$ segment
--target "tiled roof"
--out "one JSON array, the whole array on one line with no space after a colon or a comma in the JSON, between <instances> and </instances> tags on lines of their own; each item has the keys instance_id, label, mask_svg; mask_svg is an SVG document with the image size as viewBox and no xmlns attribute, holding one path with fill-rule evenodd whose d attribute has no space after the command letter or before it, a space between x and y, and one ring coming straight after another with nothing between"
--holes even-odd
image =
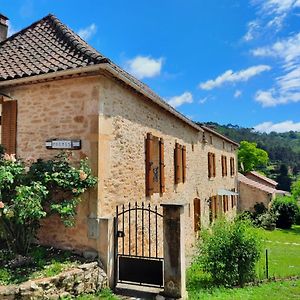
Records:
<instances>
[{"instance_id":1,"label":"tiled roof","mask_svg":"<svg viewBox=\"0 0 300 300\"><path fill-rule=\"evenodd\" d=\"M77 68L107 62L106 58L90 46L77 35L62 23L54 16L50 14L39 21L34 23L28 27L6 39L0 43L0 81L13 79L30 76L44 74L64 70Z\"/></svg>"},{"instance_id":2,"label":"tiled roof","mask_svg":"<svg viewBox=\"0 0 300 300\"><path fill-rule=\"evenodd\" d=\"M277 182L259 173L255 171L251 171L246 174L247 177L247 174L250 174L262 180L271 184L275 186L279 185L278 184Z\"/></svg>"},{"instance_id":3,"label":"tiled roof","mask_svg":"<svg viewBox=\"0 0 300 300\"><path fill-rule=\"evenodd\" d=\"M238 182L239 182L243 183L247 185L263 191L268 193L272 194L276 192L276 189L274 189L263 184L257 182L253 180L248 178L240 173L238 173Z\"/></svg>"}]
</instances>

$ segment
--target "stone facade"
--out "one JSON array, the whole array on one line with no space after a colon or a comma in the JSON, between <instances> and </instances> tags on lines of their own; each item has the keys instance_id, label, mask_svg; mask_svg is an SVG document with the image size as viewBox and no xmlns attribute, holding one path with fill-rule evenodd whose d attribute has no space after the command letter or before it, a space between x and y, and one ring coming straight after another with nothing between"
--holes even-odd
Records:
<instances>
[{"instance_id":1,"label":"stone facade","mask_svg":"<svg viewBox=\"0 0 300 300\"><path fill-rule=\"evenodd\" d=\"M99 218L114 216L116 205L137 201L155 204L168 203L187 203L186 216L186 246L189 250L194 241L194 199L200 199L201 207L201 226L209 226L209 198L218 194L218 189L237 190L236 175L230 176L229 161L232 156L235 162L235 174L237 174L237 158L236 153L237 145L211 132L200 131L181 120L135 91L109 76L100 75L96 76L57 80L8 88L2 91L18 100L17 154L21 157L49 158L58 152L45 149L45 141L50 138L82 139L82 151L73 151L75 159L87 155L90 159L93 172L99 179L97 188L85 194L78 210L76 227L66 229L56 217L50 218L44 222L39 236L42 243L51 244L65 248L74 248L82 250L94 249L98 250L102 232L91 234L91 227L97 226ZM164 140L165 170L165 192L161 194L154 194L150 197L145 197L145 140L148 132ZM186 183L174 184L174 151L176 142L186 146ZM216 154L216 177L208 179L208 151ZM222 177L221 166L221 155L227 155L227 176ZM237 208L229 206L228 217L234 216ZM221 211L222 202L219 201Z\"/></svg>"},{"instance_id":2,"label":"stone facade","mask_svg":"<svg viewBox=\"0 0 300 300\"><path fill-rule=\"evenodd\" d=\"M49 299L53 300L57 299L61 299L68 296L76 296L85 293L93 293L107 287L107 277L104 271L99 267L97 262L84 264L73 269L52 277L33 280L17 285L0 286L0 300L35 300L42 299L46 300Z\"/></svg>"}]
</instances>

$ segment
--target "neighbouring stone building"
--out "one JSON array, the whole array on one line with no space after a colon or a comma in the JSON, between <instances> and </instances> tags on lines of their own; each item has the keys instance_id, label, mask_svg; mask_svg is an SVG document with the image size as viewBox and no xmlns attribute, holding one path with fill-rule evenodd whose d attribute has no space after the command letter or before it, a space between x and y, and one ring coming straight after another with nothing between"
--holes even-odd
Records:
<instances>
[{"instance_id":1,"label":"neighbouring stone building","mask_svg":"<svg viewBox=\"0 0 300 300\"><path fill-rule=\"evenodd\" d=\"M54 15L49 15L6 39L0 41L0 94L2 110L1 141L10 153L15 153L20 157L46 158L53 157L59 151L46 149L45 142L54 139L81 140L81 150L73 150L74 157L78 159L84 156L89 156L93 173L99 178L97 187L85 194L78 210L77 222L75 228L65 228L59 219L54 216L44 222L39 238L42 243L82 250L96 250L102 255L106 250L109 240L105 240L103 232L108 230L113 234L105 222L114 216L116 205L125 204L136 201L155 204L168 203L186 203L186 247L189 249L200 226L208 226L218 215L225 214L230 218L235 215L237 204L237 143L217 133L211 128L197 125L170 106L145 85L123 70L87 44L63 24ZM5 16L0 15L0 29L2 33L7 29Z\"/></svg>"},{"instance_id":2,"label":"neighbouring stone building","mask_svg":"<svg viewBox=\"0 0 300 300\"><path fill-rule=\"evenodd\" d=\"M273 200L279 195L289 195L289 192L275 189L278 184L277 182L255 171L250 171L252 172L248 172L244 175L240 173L238 175L238 188L239 198L238 207L238 211L253 211L256 203L262 203L268 208Z\"/></svg>"}]
</instances>

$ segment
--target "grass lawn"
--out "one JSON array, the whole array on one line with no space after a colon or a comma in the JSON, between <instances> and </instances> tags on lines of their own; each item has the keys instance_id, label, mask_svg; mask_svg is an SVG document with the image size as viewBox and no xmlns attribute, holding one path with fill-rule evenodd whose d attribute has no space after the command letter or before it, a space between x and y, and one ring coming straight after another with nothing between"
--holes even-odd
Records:
<instances>
[{"instance_id":1,"label":"grass lawn","mask_svg":"<svg viewBox=\"0 0 300 300\"><path fill-rule=\"evenodd\" d=\"M231 299L235 300L242 299L268 299L272 300L281 299L300 299L300 280L296 280L283 282L272 282L253 287L239 288L229 289L231 288L219 288L212 285L209 275L203 273L201 269L196 265L192 265L187 272L187 288L189 292L189 299ZM289 230L276 229L275 231L268 231L261 229L257 229L264 241L264 246L262 256L257 267L257 276L261 279L265 279L265 249L268 249L269 257L269 277L283 278L295 275L300 275L300 226L294 226Z\"/></svg>"},{"instance_id":2,"label":"grass lawn","mask_svg":"<svg viewBox=\"0 0 300 300\"><path fill-rule=\"evenodd\" d=\"M264 300L268 299L273 300L277 300L300 299L300 280L294 280L296 281L276 282L272 282L253 287L237 288L231 289L227 288L223 288L203 289L204 288L189 285L189 299L199 299L203 300L210 299L235 300Z\"/></svg>"},{"instance_id":3,"label":"grass lawn","mask_svg":"<svg viewBox=\"0 0 300 300\"><path fill-rule=\"evenodd\" d=\"M262 229L258 229L264 241L264 250L260 261L258 265L257 272L259 278L265 278L265 249L268 249L269 263L269 276L278 278L278 277L282 278L295 275L300 275L300 225L296 225L291 228L293 229L287 230L277 229L273 231L267 231Z\"/></svg>"}]
</instances>

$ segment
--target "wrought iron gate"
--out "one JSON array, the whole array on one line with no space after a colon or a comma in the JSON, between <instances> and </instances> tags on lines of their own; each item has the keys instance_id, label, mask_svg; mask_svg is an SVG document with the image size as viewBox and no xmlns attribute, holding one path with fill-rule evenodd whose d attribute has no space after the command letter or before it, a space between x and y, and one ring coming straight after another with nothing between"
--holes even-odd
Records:
<instances>
[{"instance_id":1,"label":"wrought iron gate","mask_svg":"<svg viewBox=\"0 0 300 300\"><path fill-rule=\"evenodd\" d=\"M162 232L163 220L162 215L158 210L157 206L151 207L151 205L138 204L130 205L130 202L127 207L124 205L116 207L115 228L115 286L118 283L135 284L147 286L163 287L163 249Z\"/></svg>"}]
</instances>

